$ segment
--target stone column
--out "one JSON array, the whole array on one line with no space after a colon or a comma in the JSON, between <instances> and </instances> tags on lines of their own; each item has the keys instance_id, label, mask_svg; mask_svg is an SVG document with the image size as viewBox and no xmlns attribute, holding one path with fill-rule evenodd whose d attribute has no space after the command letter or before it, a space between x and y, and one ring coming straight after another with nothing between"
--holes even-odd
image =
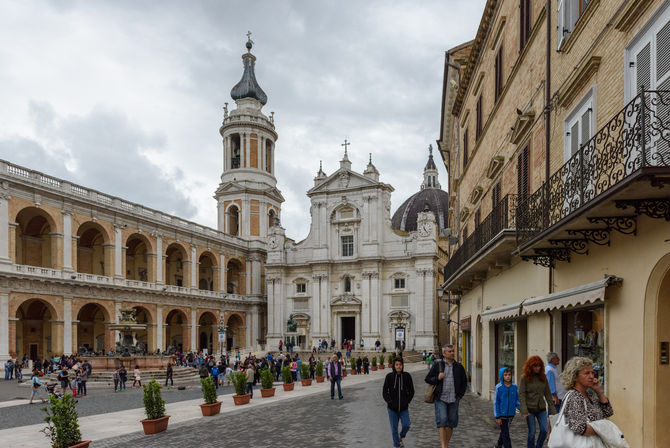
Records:
<instances>
[{"instance_id":1,"label":"stone column","mask_svg":"<svg viewBox=\"0 0 670 448\"><path fill-rule=\"evenodd\" d=\"M9 350L9 344L10 336L9 331L10 327L9 322L9 293L2 291L4 292L0 292L0 362L0 370L4 370L4 362L10 357ZM3 230L5 227L3 224L2 226Z\"/></svg>"},{"instance_id":2,"label":"stone column","mask_svg":"<svg viewBox=\"0 0 670 448\"><path fill-rule=\"evenodd\" d=\"M190 273L190 285L187 285L193 288L198 288L198 278L197 274L198 270L198 260L196 260L196 247L191 245L191 251L190 256L191 260Z\"/></svg>"},{"instance_id":3,"label":"stone column","mask_svg":"<svg viewBox=\"0 0 670 448\"><path fill-rule=\"evenodd\" d=\"M113 243L104 243L103 246L104 266L104 270L103 275L110 277L114 276L114 250L115 248ZM73 260L73 266L77 265L76 264L76 260Z\"/></svg>"},{"instance_id":4,"label":"stone column","mask_svg":"<svg viewBox=\"0 0 670 448\"><path fill-rule=\"evenodd\" d=\"M156 282L160 284L164 284L163 269L163 256L162 239L161 235L157 234L156 237Z\"/></svg>"},{"instance_id":5,"label":"stone column","mask_svg":"<svg viewBox=\"0 0 670 448\"><path fill-rule=\"evenodd\" d=\"M361 319L361 324L362 336L365 340L366 348L370 342L367 338L371 335L370 334L372 306L372 300L370 286L372 272L363 272L362 277L362 296Z\"/></svg>"},{"instance_id":6,"label":"stone column","mask_svg":"<svg viewBox=\"0 0 670 448\"><path fill-rule=\"evenodd\" d=\"M123 228L120 226L114 226L115 231L114 244L114 276L118 278L124 278L125 276L123 270L123 249L122 234Z\"/></svg>"},{"instance_id":7,"label":"stone column","mask_svg":"<svg viewBox=\"0 0 670 448\"><path fill-rule=\"evenodd\" d=\"M245 133L244 136L245 145L244 152L245 156L244 157L244 165L242 165L246 168L251 168L250 161L251 144L250 146L251 140L250 133Z\"/></svg>"},{"instance_id":8,"label":"stone column","mask_svg":"<svg viewBox=\"0 0 670 448\"><path fill-rule=\"evenodd\" d=\"M63 300L63 354L67 356L72 354L72 343L73 339L72 330L72 297L64 297Z\"/></svg>"},{"instance_id":9,"label":"stone column","mask_svg":"<svg viewBox=\"0 0 670 448\"><path fill-rule=\"evenodd\" d=\"M316 338L322 337L321 328L321 318L320 314L321 304L321 289L320 291L321 275L319 274L313 274L313 280L311 285L312 291L311 290L312 298L312 336Z\"/></svg>"},{"instance_id":10,"label":"stone column","mask_svg":"<svg viewBox=\"0 0 670 448\"><path fill-rule=\"evenodd\" d=\"M268 339L276 336L275 323L274 321L275 317L275 313L274 309L275 299L274 295L275 293L275 279L272 277L266 277L266 286L267 302L268 322L268 326L267 330L268 334Z\"/></svg>"},{"instance_id":11,"label":"stone column","mask_svg":"<svg viewBox=\"0 0 670 448\"><path fill-rule=\"evenodd\" d=\"M73 350L72 351L76 353L77 351L78 353L78 324L81 322L78 320L73 320L72 323L72 327L71 331L72 335L71 345ZM95 351L95 338L93 338L93 348Z\"/></svg>"},{"instance_id":12,"label":"stone column","mask_svg":"<svg viewBox=\"0 0 670 448\"><path fill-rule=\"evenodd\" d=\"M251 261L247 260L246 262L245 277L246 282L245 285L245 295L250 295L251 293L252 269L251 271Z\"/></svg>"},{"instance_id":13,"label":"stone column","mask_svg":"<svg viewBox=\"0 0 670 448\"><path fill-rule=\"evenodd\" d=\"M3 192L0 196L0 264L5 264L7 265L11 264L11 260L9 256L10 246L10 235L9 214L8 203L9 195L7 192ZM1 350L0 348L0 353L5 353Z\"/></svg>"},{"instance_id":14,"label":"stone column","mask_svg":"<svg viewBox=\"0 0 670 448\"><path fill-rule=\"evenodd\" d=\"M63 221L63 270L69 272L74 271L73 267L72 256L72 214L68 211L62 211Z\"/></svg>"},{"instance_id":15,"label":"stone column","mask_svg":"<svg viewBox=\"0 0 670 448\"><path fill-rule=\"evenodd\" d=\"M320 331L322 335L328 337L332 337L330 321L331 321L331 313L329 291L329 278L327 275L323 275L320 280L321 291L320 292L320 297L322 304L325 304L326 306L321 308L320 313L320 325L321 323Z\"/></svg>"},{"instance_id":16,"label":"stone column","mask_svg":"<svg viewBox=\"0 0 670 448\"><path fill-rule=\"evenodd\" d=\"M253 329L252 324L252 318L251 314L248 310L246 313L245 311L246 333L246 347L248 348L252 347L252 333Z\"/></svg>"},{"instance_id":17,"label":"stone column","mask_svg":"<svg viewBox=\"0 0 670 448\"><path fill-rule=\"evenodd\" d=\"M378 271L371 274L370 283L371 281L370 290L370 312L371 316L370 325L370 331L373 337L376 338L380 336L379 331L380 308L381 300L381 291Z\"/></svg>"},{"instance_id":18,"label":"stone column","mask_svg":"<svg viewBox=\"0 0 670 448\"><path fill-rule=\"evenodd\" d=\"M252 317L251 334L252 332L251 346L256 350L258 346L258 342L260 338L260 323L259 316L258 307L252 307Z\"/></svg>"},{"instance_id":19,"label":"stone column","mask_svg":"<svg viewBox=\"0 0 670 448\"><path fill-rule=\"evenodd\" d=\"M164 329L163 328L163 308L161 305L157 305L156 322L155 328L156 334L156 348L162 352L165 348L163 344L164 339L163 334Z\"/></svg>"},{"instance_id":20,"label":"stone column","mask_svg":"<svg viewBox=\"0 0 670 448\"><path fill-rule=\"evenodd\" d=\"M227 269L225 255L221 253L220 258L221 269L220 272L220 291L227 292Z\"/></svg>"},{"instance_id":21,"label":"stone column","mask_svg":"<svg viewBox=\"0 0 670 448\"><path fill-rule=\"evenodd\" d=\"M191 339L190 343L192 351L197 352L198 349L197 344L197 313L196 309L191 309L191 336L190 334Z\"/></svg>"}]
</instances>

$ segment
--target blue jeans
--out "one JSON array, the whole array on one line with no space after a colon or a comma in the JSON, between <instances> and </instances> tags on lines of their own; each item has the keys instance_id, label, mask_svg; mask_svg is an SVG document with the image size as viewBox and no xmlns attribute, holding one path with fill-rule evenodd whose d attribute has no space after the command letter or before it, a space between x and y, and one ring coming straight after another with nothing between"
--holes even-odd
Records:
<instances>
[{"instance_id":1,"label":"blue jeans","mask_svg":"<svg viewBox=\"0 0 670 448\"><path fill-rule=\"evenodd\" d=\"M409 431L411 422L410 421L409 410L405 409L404 411L398 412L392 410L387 408L391 429L394 447L400 447L401 443L400 438L404 439L408 431ZM399 421L402 422L402 429L400 433L398 433L398 429Z\"/></svg>"},{"instance_id":2,"label":"blue jeans","mask_svg":"<svg viewBox=\"0 0 670 448\"><path fill-rule=\"evenodd\" d=\"M435 413L436 427L443 427L456 428L458 424L458 413L459 401L451 403L447 403L439 399L434 400Z\"/></svg>"},{"instance_id":3,"label":"blue jeans","mask_svg":"<svg viewBox=\"0 0 670 448\"><path fill-rule=\"evenodd\" d=\"M334 396L335 383L336 385L337 383L338 397L342 398L341 385L341 379L339 376L332 379L331 380L331 398L333 398Z\"/></svg>"},{"instance_id":4,"label":"blue jeans","mask_svg":"<svg viewBox=\"0 0 670 448\"><path fill-rule=\"evenodd\" d=\"M509 431L509 427L514 417L512 416L510 417L500 417L501 422L499 439L496 446L499 448L503 447L506 448L512 448L512 446Z\"/></svg>"},{"instance_id":5,"label":"blue jeans","mask_svg":"<svg viewBox=\"0 0 670 448\"><path fill-rule=\"evenodd\" d=\"M546 438L548 430L547 417L547 410L536 413L531 413L526 419L528 429L527 448L541 448ZM539 426L539 433L537 441L535 442L536 427L535 420L537 419Z\"/></svg>"},{"instance_id":6,"label":"blue jeans","mask_svg":"<svg viewBox=\"0 0 670 448\"><path fill-rule=\"evenodd\" d=\"M251 398L253 398L253 383L247 383L246 393L251 395Z\"/></svg>"}]
</instances>

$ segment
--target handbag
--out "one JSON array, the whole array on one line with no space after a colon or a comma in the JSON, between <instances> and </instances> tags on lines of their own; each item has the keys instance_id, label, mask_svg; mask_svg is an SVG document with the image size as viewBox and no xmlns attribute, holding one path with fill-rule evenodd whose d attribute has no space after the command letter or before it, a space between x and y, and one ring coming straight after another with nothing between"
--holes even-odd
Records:
<instances>
[{"instance_id":1,"label":"handbag","mask_svg":"<svg viewBox=\"0 0 670 448\"><path fill-rule=\"evenodd\" d=\"M434 403L435 398L434 395L436 385L428 384L424 396L424 401L427 403ZM442 366L441 361L438 365L438 376L442 371Z\"/></svg>"},{"instance_id":2,"label":"handbag","mask_svg":"<svg viewBox=\"0 0 670 448\"><path fill-rule=\"evenodd\" d=\"M570 391L566 396L562 407L558 415L554 415L550 416L551 431L548 442L548 448L592 448L598 446L602 446L602 444L598 445L594 443L598 437L588 437L574 433L569 427L564 415L568 400L579 392ZM584 407L586 413L586 403L584 400Z\"/></svg>"}]
</instances>

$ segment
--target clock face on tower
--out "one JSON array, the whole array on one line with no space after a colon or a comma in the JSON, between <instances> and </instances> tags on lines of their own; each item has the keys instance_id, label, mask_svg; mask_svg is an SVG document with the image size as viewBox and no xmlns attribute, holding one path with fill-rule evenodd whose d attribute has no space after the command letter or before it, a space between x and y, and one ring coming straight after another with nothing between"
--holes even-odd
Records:
<instances>
[{"instance_id":1,"label":"clock face on tower","mask_svg":"<svg viewBox=\"0 0 670 448\"><path fill-rule=\"evenodd\" d=\"M276 236L271 236L268 241L268 247L271 249L275 249L278 247L278 243L277 238Z\"/></svg>"},{"instance_id":2,"label":"clock face on tower","mask_svg":"<svg viewBox=\"0 0 670 448\"><path fill-rule=\"evenodd\" d=\"M430 235L433 230L432 225L432 224L428 222L423 222L419 227L419 234L422 236L426 236Z\"/></svg>"}]
</instances>

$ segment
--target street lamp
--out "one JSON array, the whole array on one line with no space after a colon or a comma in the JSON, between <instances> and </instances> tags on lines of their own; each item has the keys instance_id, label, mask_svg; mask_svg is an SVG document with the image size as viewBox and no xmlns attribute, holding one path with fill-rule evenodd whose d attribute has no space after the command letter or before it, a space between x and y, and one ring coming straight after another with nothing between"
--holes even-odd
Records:
<instances>
[{"instance_id":1,"label":"street lamp","mask_svg":"<svg viewBox=\"0 0 670 448\"><path fill-rule=\"evenodd\" d=\"M220 319L218 329L218 333L220 349L220 357L223 357L224 353L224 347L223 349L226 339L226 331L227 327L224 323L223 316L220 316Z\"/></svg>"}]
</instances>

